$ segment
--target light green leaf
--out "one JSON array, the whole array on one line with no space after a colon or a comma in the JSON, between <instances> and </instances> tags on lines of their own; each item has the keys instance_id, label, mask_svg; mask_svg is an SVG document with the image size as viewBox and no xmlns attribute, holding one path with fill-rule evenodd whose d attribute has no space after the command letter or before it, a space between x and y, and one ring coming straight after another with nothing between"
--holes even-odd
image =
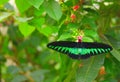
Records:
<instances>
[{"instance_id":1,"label":"light green leaf","mask_svg":"<svg viewBox=\"0 0 120 82\"><path fill-rule=\"evenodd\" d=\"M13 14L11 13L5 12L1 12L3 13L0 13L0 22L3 21L3 20Z\"/></svg>"},{"instance_id":2,"label":"light green leaf","mask_svg":"<svg viewBox=\"0 0 120 82\"><path fill-rule=\"evenodd\" d=\"M27 17L22 18L24 17L14 17L17 21L22 22L27 22L29 20L33 19L33 17L25 18Z\"/></svg>"},{"instance_id":3,"label":"light green leaf","mask_svg":"<svg viewBox=\"0 0 120 82\"><path fill-rule=\"evenodd\" d=\"M52 28L48 27L43 27L45 28L38 28L38 31L48 37L51 33L52 35Z\"/></svg>"},{"instance_id":4,"label":"light green leaf","mask_svg":"<svg viewBox=\"0 0 120 82\"><path fill-rule=\"evenodd\" d=\"M19 29L22 34L26 37L30 35L35 29L36 28L30 25L25 22L24 23L20 23L19 25Z\"/></svg>"},{"instance_id":5,"label":"light green leaf","mask_svg":"<svg viewBox=\"0 0 120 82\"><path fill-rule=\"evenodd\" d=\"M41 28L37 28L38 31L44 35L48 37L53 33L57 33L58 30L59 29L53 26L48 26Z\"/></svg>"},{"instance_id":6,"label":"light green leaf","mask_svg":"<svg viewBox=\"0 0 120 82\"><path fill-rule=\"evenodd\" d=\"M53 0L48 0L50 1L46 1L44 4L45 9L48 15L55 20L57 20L57 21L61 18L62 14L62 12L59 4L57 4L59 3Z\"/></svg>"},{"instance_id":7,"label":"light green leaf","mask_svg":"<svg viewBox=\"0 0 120 82\"><path fill-rule=\"evenodd\" d=\"M64 33L57 39L60 40L64 40L72 37L72 34L70 33Z\"/></svg>"},{"instance_id":8,"label":"light green leaf","mask_svg":"<svg viewBox=\"0 0 120 82\"><path fill-rule=\"evenodd\" d=\"M88 37L84 36L86 37L83 37L82 41L85 42L94 42L92 38Z\"/></svg>"},{"instance_id":9,"label":"light green leaf","mask_svg":"<svg viewBox=\"0 0 120 82\"><path fill-rule=\"evenodd\" d=\"M16 5L18 9L20 12L21 13L25 12L28 8L30 8L31 5L29 4L28 3L26 0L15 0Z\"/></svg>"},{"instance_id":10,"label":"light green leaf","mask_svg":"<svg viewBox=\"0 0 120 82\"><path fill-rule=\"evenodd\" d=\"M43 0L28 0L28 2L36 8L39 9L40 5L45 1Z\"/></svg>"},{"instance_id":11,"label":"light green leaf","mask_svg":"<svg viewBox=\"0 0 120 82\"><path fill-rule=\"evenodd\" d=\"M100 68L104 62L104 58L105 56L104 55L100 55L98 56L92 57L88 59L84 60L82 60L81 65L82 63L82 67L81 67L77 70L76 77L76 82L93 82L94 80L97 76Z\"/></svg>"},{"instance_id":12,"label":"light green leaf","mask_svg":"<svg viewBox=\"0 0 120 82\"><path fill-rule=\"evenodd\" d=\"M9 0L0 0L0 5L3 4L7 3Z\"/></svg>"}]
</instances>

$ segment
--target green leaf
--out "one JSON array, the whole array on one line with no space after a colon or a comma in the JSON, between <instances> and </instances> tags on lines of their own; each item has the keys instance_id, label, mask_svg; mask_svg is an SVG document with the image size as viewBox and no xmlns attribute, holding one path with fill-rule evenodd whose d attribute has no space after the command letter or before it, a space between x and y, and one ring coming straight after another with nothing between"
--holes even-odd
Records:
<instances>
[{"instance_id":1,"label":"green leaf","mask_svg":"<svg viewBox=\"0 0 120 82\"><path fill-rule=\"evenodd\" d=\"M113 45L112 47L113 49L111 52L114 57L120 62L120 52L118 51L117 51L113 44L110 43L112 43L111 40L116 41L118 40L114 39L114 37L110 39L110 37L103 36L102 39L104 39L104 41L109 44ZM106 38L104 38L104 37L105 37Z\"/></svg>"},{"instance_id":2,"label":"green leaf","mask_svg":"<svg viewBox=\"0 0 120 82\"><path fill-rule=\"evenodd\" d=\"M20 69L18 67L14 66L9 66L7 72L12 75L15 74L19 73Z\"/></svg>"},{"instance_id":3,"label":"green leaf","mask_svg":"<svg viewBox=\"0 0 120 82\"><path fill-rule=\"evenodd\" d=\"M36 8L39 9L40 5L42 4L44 0L28 0L28 2Z\"/></svg>"},{"instance_id":4,"label":"green leaf","mask_svg":"<svg viewBox=\"0 0 120 82\"><path fill-rule=\"evenodd\" d=\"M9 48L8 47L9 43L9 39L7 38L5 38L2 44L2 49L1 47L2 52L7 53L9 52Z\"/></svg>"},{"instance_id":5,"label":"green leaf","mask_svg":"<svg viewBox=\"0 0 120 82\"><path fill-rule=\"evenodd\" d=\"M120 49L120 45L119 47L120 43L120 31L119 27L120 29L119 25L118 27L115 27L111 29L110 27L105 34L105 35L108 39L112 45L115 49Z\"/></svg>"},{"instance_id":6,"label":"green leaf","mask_svg":"<svg viewBox=\"0 0 120 82\"><path fill-rule=\"evenodd\" d=\"M24 23L20 23L19 25L19 29L22 34L26 37L30 35L35 29L36 28L30 25L25 22Z\"/></svg>"},{"instance_id":7,"label":"green leaf","mask_svg":"<svg viewBox=\"0 0 120 82\"><path fill-rule=\"evenodd\" d=\"M34 82L43 82L44 78L45 78L45 74L49 72L49 70L35 70L37 71L33 71L31 74L32 78L36 81Z\"/></svg>"},{"instance_id":8,"label":"green leaf","mask_svg":"<svg viewBox=\"0 0 120 82\"><path fill-rule=\"evenodd\" d=\"M32 17L27 18L25 17L14 17L17 21L22 22L26 22L34 18Z\"/></svg>"},{"instance_id":9,"label":"green leaf","mask_svg":"<svg viewBox=\"0 0 120 82\"><path fill-rule=\"evenodd\" d=\"M1 63L6 62L6 58L1 54L0 55L0 59Z\"/></svg>"},{"instance_id":10,"label":"green leaf","mask_svg":"<svg viewBox=\"0 0 120 82\"><path fill-rule=\"evenodd\" d=\"M114 57L120 62L120 52L118 51L114 48L113 49L111 52Z\"/></svg>"},{"instance_id":11,"label":"green leaf","mask_svg":"<svg viewBox=\"0 0 120 82\"><path fill-rule=\"evenodd\" d=\"M37 29L39 32L48 37L53 33L57 33L58 30L59 29L53 26L45 26L47 27L37 28Z\"/></svg>"},{"instance_id":12,"label":"green leaf","mask_svg":"<svg viewBox=\"0 0 120 82\"><path fill-rule=\"evenodd\" d=\"M15 75L11 82L24 82L28 79L24 76L22 75Z\"/></svg>"},{"instance_id":13,"label":"green leaf","mask_svg":"<svg viewBox=\"0 0 120 82\"><path fill-rule=\"evenodd\" d=\"M93 28L97 28L97 25L96 25L94 17L90 17L86 16L82 19L82 23L85 25L87 25Z\"/></svg>"},{"instance_id":14,"label":"green leaf","mask_svg":"<svg viewBox=\"0 0 120 82\"><path fill-rule=\"evenodd\" d=\"M75 29L79 27L79 24L75 23L69 23L67 26L67 28L75 28Z\"/></svg>"},{"instance_id":15,"label":"green leaf","mask_svg":"<svg viewBox=\"0 0 120 82\"><path fill-rule=\"evenodd\" d=\"M104 58L105 56L100 55L98 56L92 57L88 59L84 60L82 60L81 65L82 63L82 67L81 67L77 70L76 81L77 82L93 82L94 80L97 76L100 68L104 62Z\"/></svg>"},{"instance_id":16,"label":"green leaf","mask_svg":"<svg viewBox=\"0 0 120 82\"><path fill-rule=\"evenodd\" d=\"M6 18L12 15L12 13L7 12L4 12L0 13L0 22L4 20Z\"/></svg>"},{"instance_id":17,"label":"green leaf","mask_svg":"<svg viewBox=\"0 0 120 82\"><path fill-rule=\"evenodd\" d=\"M85 42L94 42L92 38L88 37L83 37L82 41Z\"/></svg>"},{"instance_id":18,"label":"green leaf","mask_svg":"<svg viewBox=\"0 0 120 82\"><path fill-rule=\"evenodd\" d=\"M58 37L62 35L65 31L66 33L67 27L67 26L63 24L62 24L59 29L58 36Z\"/></svg>"},{"instance_id":19,"label":"green leaf","mask_svg":"<svg viewBox=\"0 0 120 82\"><path fill-rule=\"evenodd\" d=\"M5 9L10 11L14 11L14 6L9 3L11 2L9 2L5 4L4 7Z\"/></svg>"},{"instance_id":20,"label":"green leaf","mask_svg":"<svg viewBox=\"0 0 120 82\"><path fill-rule=\"evenodd\" d=\"M97 41L99 41L99 37L97 31L93 30L84 30L85 36L91 37L92 38ZM84 38L84 37L83 36L83 38Z\"/></svg>"},{"instance_id":21,"label":"green leaf","mask_svg":"<svg viewBox=\"0 0 120 82\"><path fill-rule=\"evenodd\" d=\"M35 9L34 11L34 15L37 17L42 16L40 15L44 14L45 11L43 6L40 6L39 9Z\"/></svg>"},{"instance_id":22,"label":"green leaf","mask_svg":"<svg viewBox=\"0 0 120 82\"><path fill-rule=\"evenodd\" d=\"M41 28L42 26L45 22L45 18L35 18L30 22L37 28Z\"/></svg>"},{"instance_id":23,"label":"green leaf","mask_svg":"<svg viewBox=\"0 0 120 82\"><path fill-rule=\"evenodd\" d=\"M63 33L58 39L59 40L64 40L72 37L72 34L68 32L67 33Z\"/></svg>"},{"instance_id":24,"label":"green leaf","mask_svg":"<svg viewBox=\"0 0 120 82\"><path fill-rule=\"evenodd\" d=\"M44 4L45 10L49 16L55 20L57 20L57 21L61 18L62 14L62 12L59 4L57 4L59 3L53 0L48 0L50 1L46 1Z\"/></svg>"},{"instance_id":25,"label":"green leaf","mask_svg":"<svg viewBox=\"0 0 120 82\"><path fill-rule=\"evenodd\" d=\"M3 4L7 3L9 0L0 0L0 5Z\"/></svg>"},{"instance_id":26,"label":"green leaf","mask_svg":"<svg viewBox=\"0 0 120 82\"><path fill-rule=\"evenodd\" d=\"M31 5L25 0L15 0L16 5L18 9L20 12L21 13L25 12L28 8L30 8Z\"/></svg>"},{"instance_id":27,"label":"green leaf","mask_svg":"<svg viewBox=\"0 0 120 82\"><path fill-rule=\"evenodd\" d=\"M68 70L68 75L67 76L63 82L72 82L70 81L74 78L75 78L76 70L78 68L79 62L77 62L73 60L75 62L70 63L72 64L72 70L71 68L69 72ZM75 81L71 81L73 82L77 82ZM70 60L69 62L71 62Z\"/></svg>"}]
</instances>

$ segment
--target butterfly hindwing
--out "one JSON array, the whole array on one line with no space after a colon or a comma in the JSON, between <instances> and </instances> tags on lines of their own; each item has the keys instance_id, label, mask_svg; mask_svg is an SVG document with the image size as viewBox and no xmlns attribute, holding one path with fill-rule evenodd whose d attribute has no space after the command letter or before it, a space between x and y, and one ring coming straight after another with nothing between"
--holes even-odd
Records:
<instances>
[{"instance_id":1,"label":"butterfly hindwing","mask_svg":"<svg viewBox=\"0 0 120 82\"><path fill-rule=\"evenodd\" d=\"M58 41L50 43L46 46L48 47L59 52L66 54L72 58L75 59L84 59L90 57L90 56L104 53L109 52L112 50L112 47L106 44L101 43L89 42L77 42L63 41Z\"/></svg>"}]
</instances>

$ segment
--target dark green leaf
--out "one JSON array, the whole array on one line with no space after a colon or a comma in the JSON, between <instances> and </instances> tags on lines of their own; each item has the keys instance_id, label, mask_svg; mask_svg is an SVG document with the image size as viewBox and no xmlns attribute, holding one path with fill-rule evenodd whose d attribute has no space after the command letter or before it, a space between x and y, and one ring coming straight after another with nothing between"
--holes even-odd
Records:
<instances>
[{"instance_id":1,"label":"dark green leaf","mask_svg":"<svg viewBox=\"0 0 120 82\"><path fill-rule=\"evenodd\" d=\"M14 66L9 66L7 72L12 75L15 74L19 73L20 69L18 67Z\"/></svg>"},{"instance_id":2,"label":"dark green leaf","mask_svg":"<svg viewBox=\"0 0 120 82\"><path fill-rule=\"evenodd\" d=\"M112 52L111 50L112 55L119 61L120 61L120 52L118 51L117 51L114 47Z\"/></svg>"},{"instance_id":3,"label":"dark green leaf","mask_svg":"<svg viewBox=\"0 0 120 82\"><path fill-rule=\"evenodd\" d=\"M12 80L11 82L23 82L27 80L27 78L25 76L21 75L16 75Z\"/></svg>"},{"instance_id":4,"label":"dark green leaf","mask_svg":"<svg viewBox=\"0 0 120 82\"><path fill-rule=\"evenodd\" d=\"M94 80L97 76L100 68L103 64L104 62L104 57L106 56L102 55L99 55L99 56L88 58L90 59L82 60L81 65L83 66L81 67L77 70L76 81L77 82L93 82Z\"/></svg>"},{"instance_id":5,"label":"dark green leaf","mask_svg":"<svg viewBox=\"0 0 120 82\"><path fill-rule=\"evenodd\" d=\"M34 82L43 82L43 81L45 78L45 74L49 72L48 70L35 70L37 71L33 71L31 74L32 78L36 81Z\"/></svg>"}]
</instances>

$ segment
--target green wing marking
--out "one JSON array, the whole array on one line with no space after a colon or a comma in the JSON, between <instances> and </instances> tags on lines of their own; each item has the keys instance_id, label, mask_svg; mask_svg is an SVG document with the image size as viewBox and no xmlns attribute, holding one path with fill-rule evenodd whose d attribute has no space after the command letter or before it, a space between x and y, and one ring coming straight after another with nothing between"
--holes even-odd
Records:
<instances>
[{"instance_id":1,"label":"green wing marking","mask_svg":"<svg viewBox=\"0 0 120 82\"><path fill-rule=\"evenodd\" d=\"M57 51L67 54L81 55L87 55L85 54L90 55L94 55L101 54L107 52L108 52L112 49L108 48L107 49L105 48L106 49L102 48L76 48L66 47L58 46L54 46L50 45L49 48L51 48Z\"/></svg>"}]
</instances>

